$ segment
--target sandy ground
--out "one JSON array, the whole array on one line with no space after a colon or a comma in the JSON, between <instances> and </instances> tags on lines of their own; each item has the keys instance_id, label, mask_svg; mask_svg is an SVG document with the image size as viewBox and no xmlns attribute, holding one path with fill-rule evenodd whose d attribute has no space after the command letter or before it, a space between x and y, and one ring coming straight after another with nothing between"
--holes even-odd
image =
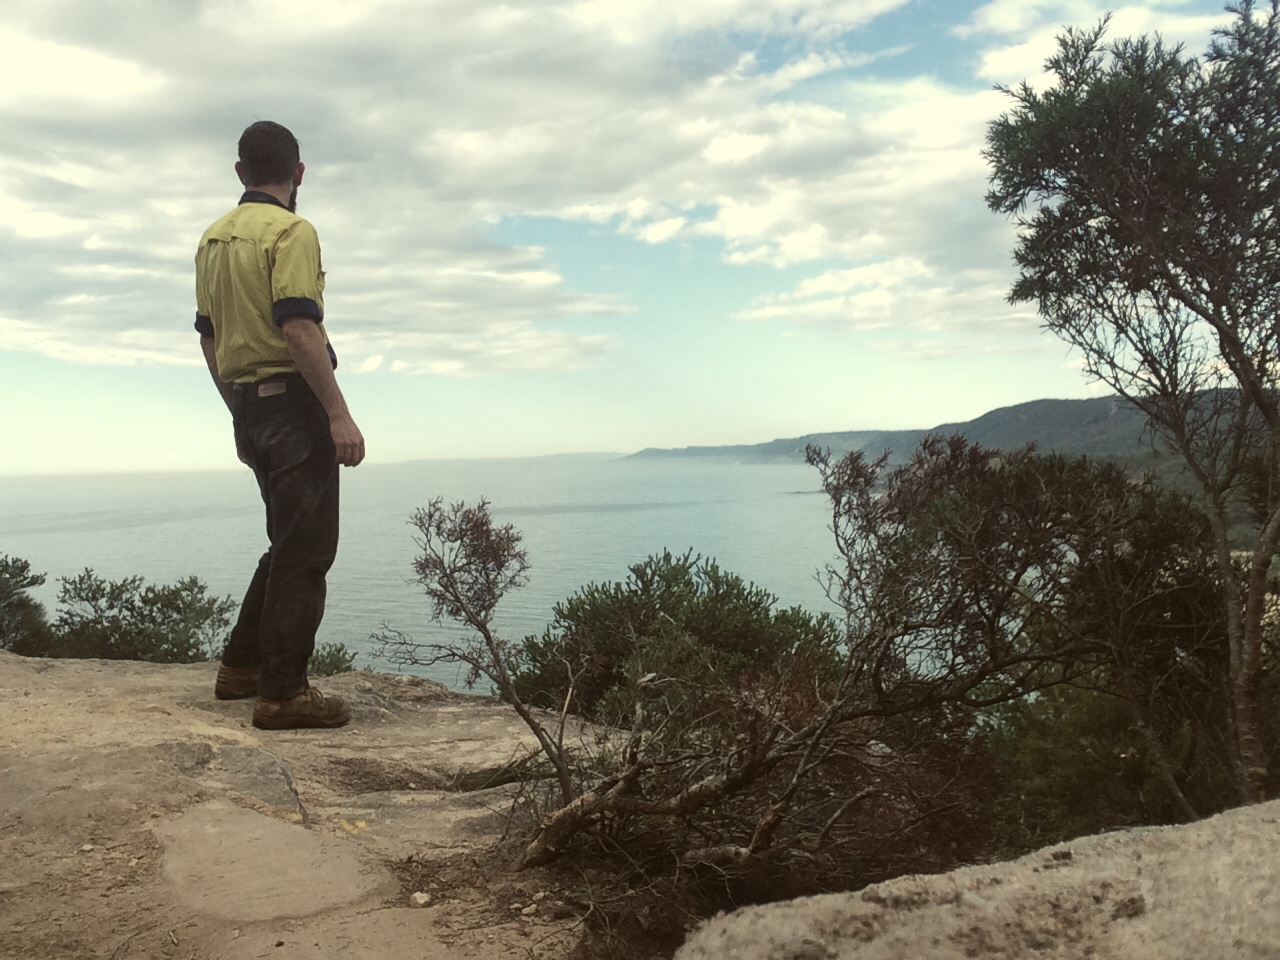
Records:
<instances>
[{"instance_id":1,"label":"sandy ground","mask_svg":"<svg viewBox=\"0 0 1280 960\"><path fill-rule=\"evenodd\" d=\"M531 747L512 711L497 704L456 696L427 680L359 673L318 683L353 700L356 719L343 730L267 732L250 727L251 701L220 703L212 697L214 665L165 666L122 662L29 660L0 653L0 959L177 958L181 960L324 960L328 958L553 958L566 956L575 941L576 912L536 875L513 873L494 852L512 788L475 789Z\"/></svg>"}]
</instances>

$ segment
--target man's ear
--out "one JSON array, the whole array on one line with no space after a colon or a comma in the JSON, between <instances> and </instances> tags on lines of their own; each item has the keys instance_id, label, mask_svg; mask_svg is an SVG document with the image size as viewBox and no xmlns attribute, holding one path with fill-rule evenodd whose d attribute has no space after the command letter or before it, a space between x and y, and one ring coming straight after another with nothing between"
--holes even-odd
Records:
<instances>
[{"instance_id":1,"label":"man's ear","mask_svg":"<svg viewBox=\"0 0 1280 960\"><path fill-rule=\"evenodd\" d=\"M296 166L293 181L294 186L299 186L302 184L305 171L305 165L303 162L299 161Z\"/></svg>"},{"instance_id":2,"label":"man's ear","mask_svg":"<svg viewBox=\"0 0 1280 960\"><path fill-rule=\"evenodd\" d=\"M245 183L243 171L243 165L241 161L237 161L234 165L235 173L243 186Z\"/></svg>"}]
</instances>

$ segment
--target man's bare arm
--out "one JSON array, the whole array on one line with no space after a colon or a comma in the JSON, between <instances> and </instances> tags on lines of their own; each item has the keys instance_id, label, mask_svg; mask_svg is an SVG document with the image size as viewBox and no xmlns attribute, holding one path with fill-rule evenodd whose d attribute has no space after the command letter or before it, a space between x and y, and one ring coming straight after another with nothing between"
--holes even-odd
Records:
<instances>
[{"instance_id":1,"label":"man's bare arm","mask_svg":"<svg viewBox=\"0 0 1280 960\"><path fill-rule=\"evenodd\" d=\"M331 433L336 449L337 461L345 466L357 466L365 457L365 441L349 411L332 369L332 363L319 327L311 318L292 315L281 320L281 328L293 362L321 403L329 417Z\"/></svg>"},{"instance_id":2,"label":"man's bare arm","mask_svg":"<svg viewBox=\"0 0 1280 960\"><path fill-rule=\"evenodd\" d=\"M232 410L232 385L221 380L219 376L216 361L214 337L201 336L201 347L209 370L214 383L228 409Z\"/></svg>"}]
</instances>

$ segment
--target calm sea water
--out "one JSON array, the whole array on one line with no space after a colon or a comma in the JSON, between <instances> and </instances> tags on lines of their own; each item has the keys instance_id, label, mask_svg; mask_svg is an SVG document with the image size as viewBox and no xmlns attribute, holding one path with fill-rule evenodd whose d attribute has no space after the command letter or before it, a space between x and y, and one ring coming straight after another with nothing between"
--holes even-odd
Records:
<instances>
[{"instance_id":1,"label":"calm sea water","mask_svg":"<svg viewBox=\"0 0 1280 960\"><path fill-rule=\"evenodd\" d=\"M586 583L623 579L629 566L657 552L693 550L777 595L783 604L829 610L815 576L834 554L816 473L803 465L743 465L714 461L576 457L530 459L441 461L365 466L342 473L342 542L329 581L328 607L318 640L341 642L362 654L358 664L368 666L369 636L385 624L423 641L462 636L462 630L429 624L429 603L411 579L415 546L407 517L434 496L472 502L487 496L495 519L521 530L531 565L528 586L508 596L499 608L496 627L509 638L542 631L555 603ZM155 583L195 574L216 593L239 599L265 542L262 509L252 475L229 473L0 479L0 552L25 558L50 580L36 595L53 610L57 579L89 567L111 580L137 574ZM439 667L430 674L456 687L456 670Z\"/></svg>"}]
</instances>

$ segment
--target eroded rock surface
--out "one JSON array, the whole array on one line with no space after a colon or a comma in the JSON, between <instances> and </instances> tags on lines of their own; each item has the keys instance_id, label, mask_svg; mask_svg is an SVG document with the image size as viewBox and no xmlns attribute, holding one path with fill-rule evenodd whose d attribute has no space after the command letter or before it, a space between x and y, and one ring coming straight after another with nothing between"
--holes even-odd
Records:
<instances>
[{"instance_id":1,"label":"eroded rock surface","mask_svg":"<svg viewBox=\"0 0 1280 960\"><path fill-rule=\"evenodd\" d=\"M426 680L359 673L320 682L353 701L356 720L343 730L264 732L251 728L251 702L217 702L212 695L214 665L167 666L125 662L28 660L0 652L0 960L119 960L136 957L194 960L383 960L390 957L549 960L570 954L575 918L551 918L528 907L537 890L512 893L507 869L476 867L446 883L448 865L483 856L505 825L512 771L535 746L509 707L460 696ZM1048 849L1013 863L966 869L945 876L904 878L862 891L743 910L704 924L683 947L678 960L1025 960L1278 960L1280 956L1280 805L1273 802L1181 827L1104 835Z\"/></svg>"},{"instance_id":2,"label":"eroded rock surface","mask_svg":"<svg viewBox=\"0 0 1280 960\"><path fill-rule=\"evenodd\" d=\"M1280 956L1280 802L1231 811L1192 825L1100 835L1043 850L1011 863L964 869L940 876L900 878L854 894L822 896L741 910L706 923L688 939L675 960L968 960L972 958L1058 960L1274 960Z\"/></svg>"},{"instance_id":3,"label":"eroded rock surface","mask_svg":"<svg viewBox=\"0 0 1280 960\"><path fill-rule=\"evenodd\" d=\"M195 912L237 923L305 917L359 903L380 891L386 896L394 895L397 889L393 876L379 864L368 861L354 844L219 799L195 806L179 816L157 824L156 834L164 845L163 874L175 897Z\"/></svg>"},{"instance_id":4,"label":"eroded rock surface","mask_svg":"<svg viewBox=\"0 0 1280 960\"><path fill-rule=\"evenodd\" d=\"M463 855L488 850L503 828L511 794L511 769L528 759L536 745L510 708L495 701L458 695L427 679L356 672L317 683L353 702L354 721L342 730L268 732L251 727L252 701L219 702L212 696L216 665L27 659L0 652L0 959L171 957L192 960L351 958L561 957L572 938L555 924L495 913L479 882L439 886L426 909L413 909L393 867L411 861L415 876L430 877Z\"/></svg>"}]
</instances>

